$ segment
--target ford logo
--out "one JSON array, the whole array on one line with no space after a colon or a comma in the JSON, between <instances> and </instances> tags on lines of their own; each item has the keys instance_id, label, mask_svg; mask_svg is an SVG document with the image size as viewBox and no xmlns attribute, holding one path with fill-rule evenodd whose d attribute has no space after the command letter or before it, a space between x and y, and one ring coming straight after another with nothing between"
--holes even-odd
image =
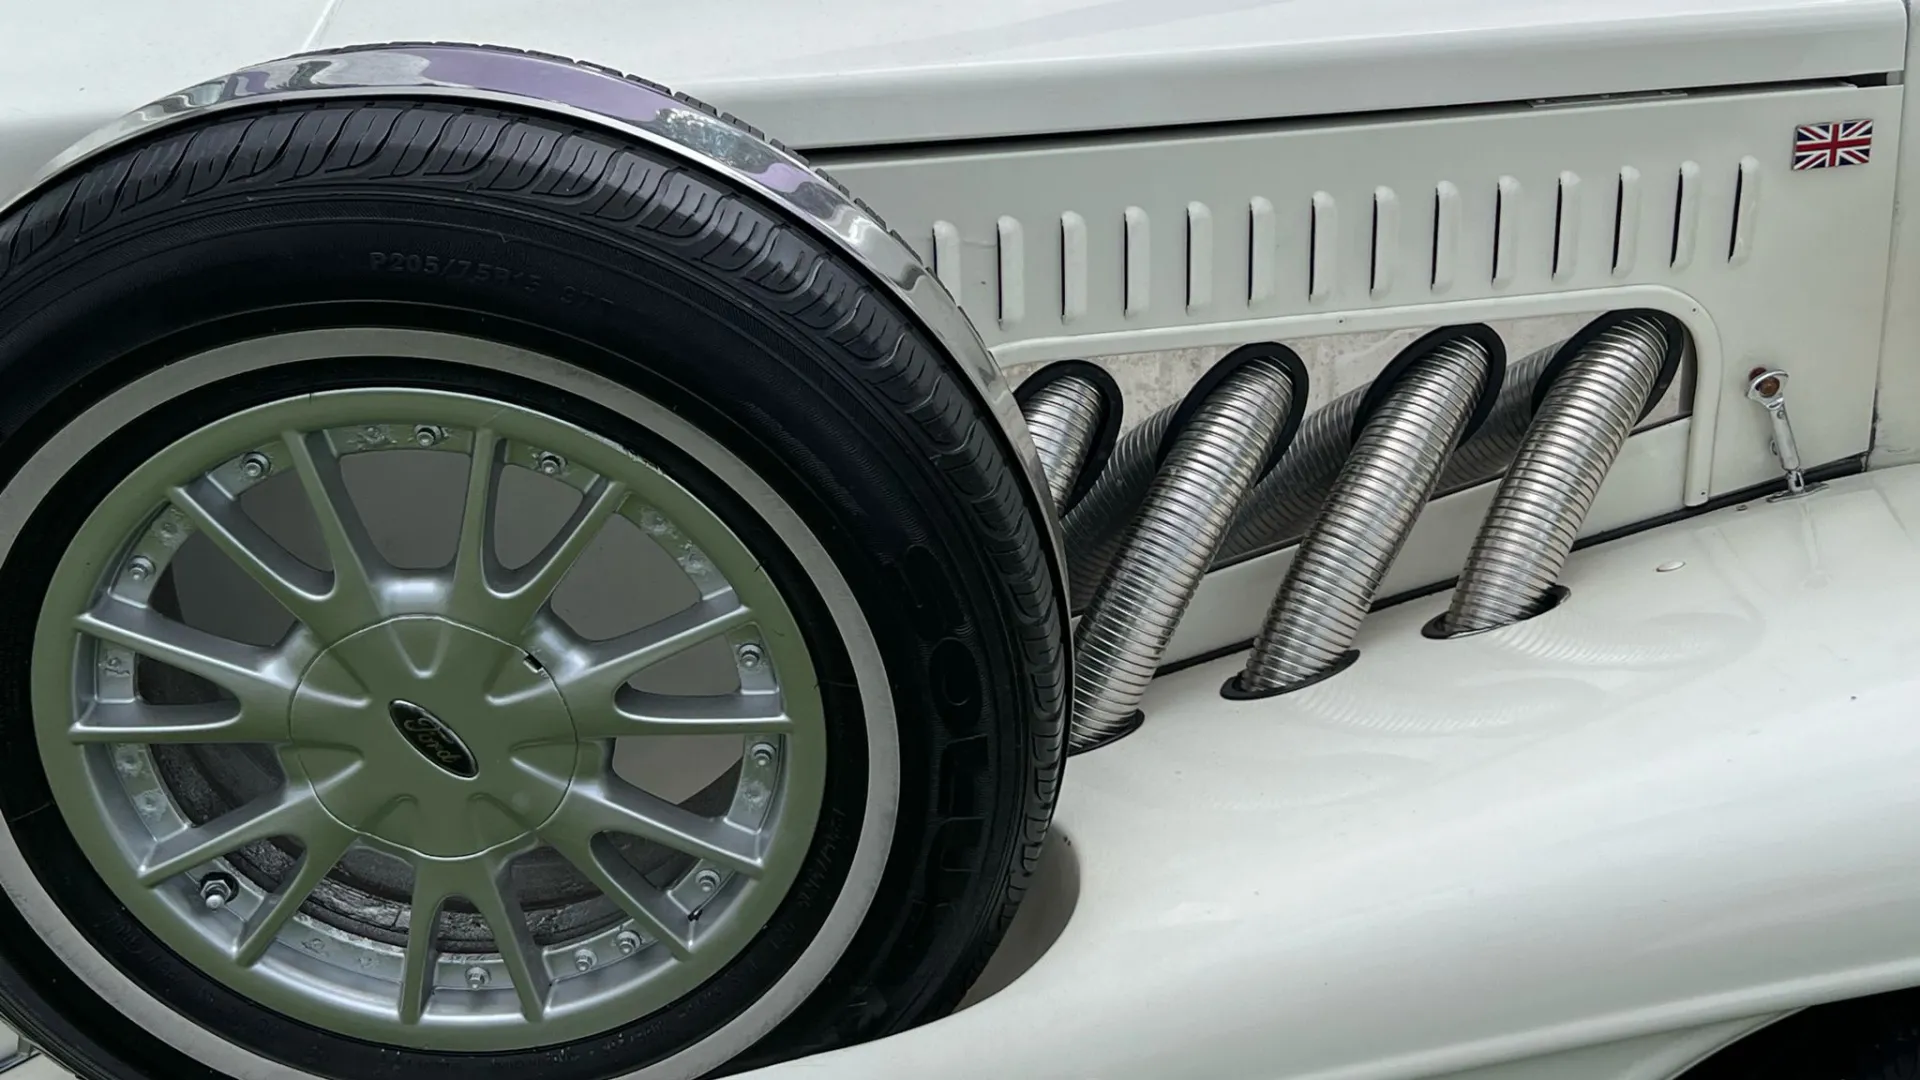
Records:
<instances>
[{"instance_id":1,"label":"ford logo","mask_svg":"<svg viewBox=\"0 0 1920 1080\"><path fill-rule=\"evenodd\" d=\"M389 714L394 725L411 747L428 761L451 774L463 778L471 778L477 775L478 763L474 756L448 725L419 705L403 700L395 700L390 703Z\"/></svg>"}]
</instances>

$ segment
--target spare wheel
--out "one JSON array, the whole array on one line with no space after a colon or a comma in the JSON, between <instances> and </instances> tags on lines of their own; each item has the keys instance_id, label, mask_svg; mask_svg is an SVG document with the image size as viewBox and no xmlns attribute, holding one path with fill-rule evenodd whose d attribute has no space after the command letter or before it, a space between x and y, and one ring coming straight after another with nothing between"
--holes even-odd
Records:
<instances>
[{"instance_id":1,"label":"spare wheel","mask_svg":"<svg viewBox=\"0 0 1920 1080\"><path fill-rule=\"evenodd\" d=\"M966 371L897 289L781 200L686 151L499 95L485 106L432 90L352 96L333 90L186 116L92 153L0 223L0 738L0 1004L31 1040L94 1080L164 1077L540 1080L699 1076L876 1037L951 1008L984 962L1025 887L1060 777L1065 632L1050 528L989 375ZM743 132L773 168L805 165Z\"/></svg>"}]
</instances>

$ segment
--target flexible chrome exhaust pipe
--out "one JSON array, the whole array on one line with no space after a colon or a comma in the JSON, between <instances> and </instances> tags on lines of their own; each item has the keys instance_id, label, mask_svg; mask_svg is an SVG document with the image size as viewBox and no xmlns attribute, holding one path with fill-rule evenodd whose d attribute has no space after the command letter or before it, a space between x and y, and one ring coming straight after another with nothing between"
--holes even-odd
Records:
<instances>
[{"instance_id":1,"label":"flexible chrome exhaust pipe","mask_svg":"<svg viewBox=\"0 0 1920 1080\"><path fill-rule=\"evenodd\" d=\"M1239 512L1216 559L1215 568L1280 549L1300 539L1324 503L1328 489L1352 445L1352 419L1369 389L1362 387L1333 400L1309 416L1281 462L1260 481ZM1174 409L1170 407L1144 421L1131 439L1123 437L1105 473L1097 478L1098 493L1065 521L1069 548L1074 554L1071 576L1072 610L1083 611L1118 546L1119 537L1151 476L1152 458ZM1565 342L1548 346L1510 363L1498 401L1487 418L1450 456L1435 494L1458 490L1498 477L1511 462L1540 402L1541 375L1562 352ZM1676 370L1664 370L1654 396L1659 399Z\"/></svg>"},{"instance_id":2,"label":"flexible chrome exhaust pipe","mask_svg":"<svg viewBox=\"0 0 1920 1080\"><path fill-rule=\"evenodd\" d=\"M1442 493L1479 484L1494 478L1507 468L1524 437L1539 399L1540 380L1563 345L1563 341L1540 349L1508 364L1503 385L1486 420L1449 455L1437 492Z\"/></svg>"},{"instance_id":3,"label":"flexible chrome exhaust pipe","mask_svg":"<svg viewBox=\"0 0 1920 1080\"><path fill-rule=\"evenodd\" d=\"M1332 483L1351 450L1356 429L1354 420L1368 388L1362 387L1339 397L1306 417L1299 434L1274 470L1257 484L1235 518L1218 558L1225 561L1298 539L1322 507Z\"/></svg>"},{"instance_id":4,"label":"flexible chrome exhaust pipe","mask_svg":"<svg viewBox=\"0 0 1920 1080\"><path fill-rule=\"evenodd\" d=\"M1014 393L1037 450L1056 510L1063 516L1084 496L1106 464L1122 419L1124 406L1120 389L1111 375L1095 364L1080 360L1067 360L1045 366L1025 379Z\"/></svg>"},{"instance_id":5,"label":"flexible chrome exhaust pipe","mask_svg":"<svg viewBox=\"0 0 1920 1080\"><path fill-rule=\"evenodd\" d=\"M1068 740L1070 754L1092 749L1132 731L1142 721L1139 705L1174 632L1247 492L1276 462L1296 428L1308 393L1304 364L1285 346L1266 344L1239 349L1221 361L1162 423L1170 436L1137 512L1075 633L1074 700Z\"/></svg>"},{"instance_id":6,"label":"flexible chrome exhaust pipe","mask_svg":"<svg viewBox=\"0 0 1920 1080\"><path fill-rule=\"evenodd\" d=\"M1500 484L1453 593L1447 614L1428 632L1443 636L1486 630L1527 619L1553 605L1558 578L1601 485L1635 425L1651 407L1663 372L1676 366L1686 338L1677 321L1659 312L1620 312L1601 317L1564 346L1543 379L1544 394L1523 443Z\"/></svg>"},{"instance_id":7,"label":"flexible chrome exhaust pipe","mask_svg":"<svg viewBox=\"0 0 1920 1080\"><path fill-rule=\"evenodd\" d=\"M1120 436L1105 465L1073 509L1062 518L1066 549L1072 553L1068 569L1072 611L1084 611L1120 548L1125 532L1154 477L1172 418L1180 406L1177 402L1153 413Z\"/></svg>"},{"instance_id":8,"label":"flexible chrome exhaust pipe","mask_svg":"<svg viewBox=\"0 0 1920 1080\"><path fill-rule=\"evenodd\" d=\"M1491 410L1504 382L1504 351L1500 337L1484 325L1438 330L1410 346L1376 382L1355 418L1362 424L1351 454L1334 481L1321 512L1301 542L1241 674L1228 685L1234 696L1267 696L1312 683L1344 668L1355 656L1350 649L1377 590L1440 479L1448 454Z\"/></svg>"},{"instance_id":9,"label":"flexible chrome exhaust pipe","mask_svg":"<svg viewBox=\"0 0 1920 1080\"><path fill-rule=\"evenodd\" d=\"M1363 386L1334 400L1307 417L1282 459L1254 488L1235 519L1215 561L1216 567L1278 549L1300 538L1323 505L1329 488L1351 449L1355 432L1353 419L1370 389ZM1120 440L1103 473L1065 522L1068 550L1073 552L1071 575L1073 610L1082 612L1118 548L1120 536L1151 477L1152 461L1175 407L1169 407L1149 418ZM1536 381L1561 347L1555 343L1510 365L1497 403L1484 423L1451 454L1438 489L1443 492L1488 480L1503 471L1517 449L1533 414Z\"/></svg>"},{"instance_id":10,"label":"flexible chrome exhaust pipe","mask_svg":"<svg viewBox=\"0 0 1920 1080\"><path fill-rule=\"evenodd\" d=\"M1360 387L1336 399L1306 418L1299 435L1277 467L1256 486L1234 523L1216 561L1216 566L1272 551L1300 539L1324 503L1333 480L1351 450L1355 431L1353 420L1370 388ZM1538 379L1563 345L1555 342L1507 365L1503 387L1489 416L1450 454L1436 492L1442 493L1482 482L1502 473L1518 449L1533 414Z\"/></svg>"}]
</instances>

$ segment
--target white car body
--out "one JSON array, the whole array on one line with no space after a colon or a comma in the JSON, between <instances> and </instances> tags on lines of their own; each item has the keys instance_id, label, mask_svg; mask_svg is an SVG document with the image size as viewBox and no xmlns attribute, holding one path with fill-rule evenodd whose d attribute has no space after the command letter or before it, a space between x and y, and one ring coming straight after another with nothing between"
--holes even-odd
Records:
<instances>
[{"instance_id":1,"label":"white car body","mask_svg":"<svg viewBox=\"0 0 1920 1080\"><path fill-rule=\"evenodd\" d=\"M1515 327L1630 306L1666 309L1693 335L1692 400L1630 442L1586 523L1586 535L1677 519L1576 553L1565 580L1582 603L1450 646L1420 636L1445 594L1399 603L1367 621L1358 675L1280 699L1230 703L1218 695L1291 557L1280 551L1211 574L1166 659L1190 665L1155 682L1142 731L1072 763L1043 877L998 965L966 1009L907 1033L752 1074L779 1079L1189 1080L1660 1080L1797 1008L1920 984L1919 767L1920 470L1920 404L1920 223L1903 209L1920 184L1900 145L1920 116L1905 107L1910 15L1901 0L994 0L926 5L875 0L729 0L673 10L595 0L283 0L176 5L83 0L0 9L0 204L21 192L62 148L149 99L242 65L299 51L378 41L479 41L579 57L667 83L726 109L813 157L889 220L955 294L1004 368L1078 356L1130 357L1144 388L1248 340L1312 341L1335 392L1372 376L1386 346L1434 325L1482 320ZM1873 468L1799 501L1738 500L1781 472L1744 376L1761 365L1788 369L1798 446L1809 465L1867 461ZM1433 502L1382 594L1416 593L1455 574L1493 491L1485 484ZM1850 168L1792 169L1796 127L1872 120L1871 160Z\"/></svg>"}]
</instances>

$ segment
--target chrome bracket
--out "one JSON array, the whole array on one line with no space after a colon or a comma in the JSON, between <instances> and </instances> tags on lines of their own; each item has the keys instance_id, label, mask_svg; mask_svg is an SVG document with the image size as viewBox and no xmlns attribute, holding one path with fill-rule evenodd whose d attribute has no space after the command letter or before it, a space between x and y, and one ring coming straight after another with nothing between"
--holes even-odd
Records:
<instances>
[{"instance_id":1,"label":"chrome bracket","mask_svg":"<svg viewBox=\"0 0 1920 1080\"><path fill-rule=\"evenodd\" d=\"M1819 482L1809 484L1806 480L1785 401L1785 389L1790 377L1783 369L1755 368L1749 375L1747 397L1761 406L1768 414L1772 428L1771 448L1778 459L1785 474L1788 490L1769 496L1768 501L1794 498L1822 489L1826 484Z\"/></svg>"}]
</instances>

